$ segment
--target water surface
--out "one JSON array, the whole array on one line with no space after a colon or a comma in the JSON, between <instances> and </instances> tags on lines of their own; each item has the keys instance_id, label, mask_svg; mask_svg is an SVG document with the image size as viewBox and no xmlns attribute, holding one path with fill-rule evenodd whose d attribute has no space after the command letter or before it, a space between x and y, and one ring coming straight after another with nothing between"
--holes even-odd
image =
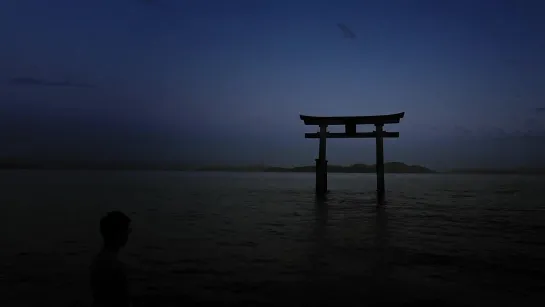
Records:
<instances>
[{"instance_id":1,"label":"water surface","mask_svg":"<svg viewBox=\"0 0 545 307\"><path fill-rule=\"evenodd\" d=\"M52 171L1 171L0 176L1 191L0 198L0 306L89 306L87 265L100 246L98 221L106 211L117 209L127 212L133 221L133 233L123 257L130 267L136 306L176 306L193 302L235 303L240 305L303 306L333 305L372 306L375 302L400 303L422 299L437 300L454 304L507 306L545 302L545 189L543 177L531 176L386 174L388 205L379 211L375 206L375 176L371 174L329 174L329 187L332 191L327 201L317 202L313 194L314 174L267 173Z\"/></svg>"}]
</instances>

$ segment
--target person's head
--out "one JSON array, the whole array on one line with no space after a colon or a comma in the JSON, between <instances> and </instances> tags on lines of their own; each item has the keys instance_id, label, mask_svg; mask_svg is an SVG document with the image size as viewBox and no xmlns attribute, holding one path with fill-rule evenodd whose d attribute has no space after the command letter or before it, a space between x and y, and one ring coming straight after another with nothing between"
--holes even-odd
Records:
<instances>
[{"instance_id":1,"label":"person's head","mask_svg":"<svg viewBox=\"0 0 545 307\"><path fill-rule=\"evenodd\" d=\"M131 222L130 218L123 213L118 211L112 211L102 218L100 222L100 231L103 238L105 248L111 248L116 249L124 246L127 242L129 233L131 232L130 224Z\"/></svg>"}]
</instances>

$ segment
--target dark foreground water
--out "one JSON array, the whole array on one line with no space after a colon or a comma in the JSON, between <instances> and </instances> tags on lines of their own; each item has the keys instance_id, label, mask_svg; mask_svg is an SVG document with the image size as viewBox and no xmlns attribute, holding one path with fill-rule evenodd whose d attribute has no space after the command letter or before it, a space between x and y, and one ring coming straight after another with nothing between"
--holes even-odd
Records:
<instances>
[{"instance_id":1,"label":"dark foreground water","mask_svg":"<svg viewBox=\"0 0 545 307\"><path fill-rule=\"evenodd\" d=\"M411 302L418 306L513 306L545 303L545 178L525 176L443 175L386 175L388 206L379 211L374 206L375 175L330 174L330 198L323 203L316 202L313 193L313 174L257 174L157 172L2 171L0 175L0 306L89 306L88 275L87 266L100 245L98 221L105 212L114 209L124 210L133 220L133 234L122 257L130 266L135 306L188 306L199 303L206 304L252 306L383 306L398 306ZM427 305L418 300L436 300Z\"/></svg>"}]
</instances>

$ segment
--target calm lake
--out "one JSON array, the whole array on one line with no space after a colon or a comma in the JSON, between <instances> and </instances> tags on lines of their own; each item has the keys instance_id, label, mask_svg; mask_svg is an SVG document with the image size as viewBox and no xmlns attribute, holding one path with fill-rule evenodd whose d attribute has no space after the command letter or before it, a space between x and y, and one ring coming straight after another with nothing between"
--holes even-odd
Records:
<instances>
[{"instance_id":1,"label":"calm lake","mask_svg":"<svg viewBox=\"0 0 545 307\"><path fill-rule=\"evenodd\" d=\"M314 197L314 174L253 173L98 171L0 171L0 306L89 306L88 266L92 257L100 249L99 220L109 210L122 210L131 217L133 231L122 257L129 267L135 306L180 306L198 302L250 306L374 306L378 301L392 305L420 300L437 300L432 306L477 306L512 306L545 303L545 177L532 176L494 175L386 174L387 205L379 211L375 206L376 180L374 174L329 174L329 199L318 203Z\"/></svg>"}]
</instances>

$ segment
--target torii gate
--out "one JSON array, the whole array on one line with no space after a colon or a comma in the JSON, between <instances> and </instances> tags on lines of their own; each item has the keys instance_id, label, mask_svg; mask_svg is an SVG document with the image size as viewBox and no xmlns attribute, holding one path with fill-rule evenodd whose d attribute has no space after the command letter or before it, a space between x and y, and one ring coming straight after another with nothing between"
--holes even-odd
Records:
<instances>
[{"instance_id":1,"label":"torii gate","mask_svg":"<svg viewBox=\"0 0 545 307\"><path fill-rule=\"evenodd\" d=\"M385 196L384 167L383 138L399 138L399 132L389 132L383 131L384 124L392 124L399 123L400 119L404 117L404 112L395 114L371 116L322 117L299 115L306 125L316 125L320 127L319 133L305 133L305 138L320 138L319 149L319 158L315 159L316 163L316 195L323 198L327 192L327 171L326 148L326 138L375 138L376 142L376 163L377 185L377 205L383 205ZM328 133L326 128L330 125L345 125L345 133ZM375 131L371 132L356 132L356 125L368 125L370 124L375 125Z\"/></svg>"}]
</instances>

